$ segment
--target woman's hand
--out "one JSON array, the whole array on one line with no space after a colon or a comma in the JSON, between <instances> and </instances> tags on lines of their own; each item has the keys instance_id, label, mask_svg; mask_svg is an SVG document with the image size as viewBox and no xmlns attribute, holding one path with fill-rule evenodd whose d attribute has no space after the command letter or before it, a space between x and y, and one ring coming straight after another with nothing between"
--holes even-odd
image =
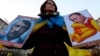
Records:
<instances>
[{"instance_id":1,"label":"woman's hand","mask_svg":"<svg viewBox=\"0 0 100 56\"><path fill-rule=\"evenodd\" d=\"M95 47L99 45L98 44L94 42L89 42L88 44L87 42L86 48L90 49Z\"/></svg>"},{"instance_id":2,"label":"woman's hand","mask_svg":"<svg viewBox=\"0 0 100 56\"><path fill-rule=\"evenodd\" d=\"M88 42L84 47L80 47L80 49L92 49L97 46L100 45L94 42Z\"/></svg>"},{"instance_id":3,"label":"woman's hand","mask_svg":"<svg viewBox=\"0 0 100 56\"><path fill-rule=\"evenodd\" d=\"M12 49L21 49L13 46L14 45L8 46L4 45L5 48Z\"/></svg>"}]
</instances>

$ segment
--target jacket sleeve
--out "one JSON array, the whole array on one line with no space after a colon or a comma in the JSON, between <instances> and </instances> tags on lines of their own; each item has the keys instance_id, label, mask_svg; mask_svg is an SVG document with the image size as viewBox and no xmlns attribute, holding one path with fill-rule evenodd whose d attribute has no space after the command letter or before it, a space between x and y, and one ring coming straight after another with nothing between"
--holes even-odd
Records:
<instances>
[{"instance_id":1,"label":"jacket sleeve","mask_svg":"<svg viewBox=\"0 0 100 56\"><path fill-rule=\"evenodd\" d=\"M89 50L87 49L76 49L71 47L65 42L64 41L64 45L65 43L67 50L68 48L69 56L91 56L91 54Z\"/></svg>"}]
</instances>

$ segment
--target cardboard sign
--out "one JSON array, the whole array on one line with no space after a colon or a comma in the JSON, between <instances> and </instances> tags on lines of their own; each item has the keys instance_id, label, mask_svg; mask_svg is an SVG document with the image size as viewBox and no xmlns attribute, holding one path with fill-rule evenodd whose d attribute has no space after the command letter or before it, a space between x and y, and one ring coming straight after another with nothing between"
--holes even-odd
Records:
<instances>
[{"instance_id":1,"label":"cardboard sign","mask_svg":"<svg viewBox=\"0 0 100 56\"><path fill-rule=\"evenodd\" d=\"M21 48L26 40L27 40L28 37L32 31L32 28L33 30L35 23L36 25L37 19L33 17L24 16L20 15L18 15L7 27L6 26L4 30L0 32L0 43L1 43L8 46L13 46L19 48Z\"/></svg>"},{"instance_id":2,"label":"cardboard sign","mask_svg":"<svg viewBox=\"0 0 100 56\"><path fill-rule=\"evenodd\" d=\"M97 43L100 43L100 27L90 14L86 9L84 10L82 10L77 12L71 13L67 15L64 15L65 24L66 24L68 32L71 42L74 47L81 47L87 45L87 43L93 41Z\"/></svg>"}]
</instances>

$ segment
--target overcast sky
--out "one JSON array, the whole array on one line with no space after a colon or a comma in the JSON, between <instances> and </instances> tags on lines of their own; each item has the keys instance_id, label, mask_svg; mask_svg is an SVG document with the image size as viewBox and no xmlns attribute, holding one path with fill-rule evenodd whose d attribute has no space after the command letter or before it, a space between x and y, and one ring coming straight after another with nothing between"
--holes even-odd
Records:
<instances>
[{"instance_id":1,"label":"overcast sky","mask_svg":"<svg viewBox=\"0 0 100 56\"><path fill-rule=\"evenodd\" d=\"M34 17L38 17L37 14L39 14L40 10L40 8L41 4L46 0L0 0L0 18L8 20L8 22L10 22L16 17L19 15L29 16ZM93 17L95 19L99 18L100 16L100 5L99 7L100 3L100 0L54 0L56 3L58 7L58 11L59 11L61 15L66 15L71 13L74 12L82 10L87 9Z\"/></svg>"}]
</instances>

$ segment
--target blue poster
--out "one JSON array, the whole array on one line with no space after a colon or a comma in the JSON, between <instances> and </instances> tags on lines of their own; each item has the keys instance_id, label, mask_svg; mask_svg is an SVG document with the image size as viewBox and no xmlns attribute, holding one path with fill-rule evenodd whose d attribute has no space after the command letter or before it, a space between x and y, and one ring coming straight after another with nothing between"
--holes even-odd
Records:
<instances>
[{"instance_id":1,"label":"blue poster","mask_svg":"<svg viewBox=\"0 0 100 56\"><path fill-rule=\"evenodd\" d=\"M32 31L32 28L33 30L35 23L36 25L37 19L33 17L24 16L20 15L18 15L7 27L6 26L4 30L0 32L0 43L1 43L8 46L12 46L20 48L22 47L24 43L28 38L28 37Z\"/></svg>"}]
</instances>

